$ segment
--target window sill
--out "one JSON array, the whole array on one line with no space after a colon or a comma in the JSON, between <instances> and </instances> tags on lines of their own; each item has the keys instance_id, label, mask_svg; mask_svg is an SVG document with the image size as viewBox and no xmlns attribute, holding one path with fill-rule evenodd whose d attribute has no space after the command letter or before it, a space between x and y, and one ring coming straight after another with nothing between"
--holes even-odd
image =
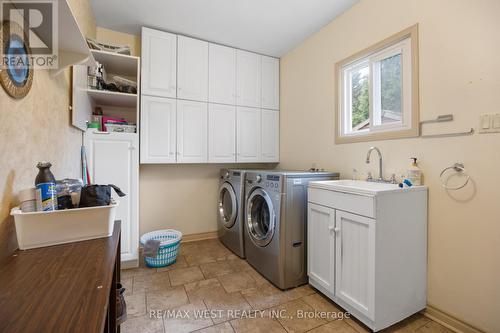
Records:
<instances>
[{"instance_id":1,"label":"window sill","mask_svg":"<svg viewBox=\"0 0 500 333\"><path fill-rule=\"evenodd\" d=\"M377 141L384 140L388 140L419 137L419 128L413 128L412 129L396 131L391 131L371 133L359 135L346 136L342 136L338 133L336 133L335 140L335 144L343 144L361 142Z\"/></svg>"}]
</instances>

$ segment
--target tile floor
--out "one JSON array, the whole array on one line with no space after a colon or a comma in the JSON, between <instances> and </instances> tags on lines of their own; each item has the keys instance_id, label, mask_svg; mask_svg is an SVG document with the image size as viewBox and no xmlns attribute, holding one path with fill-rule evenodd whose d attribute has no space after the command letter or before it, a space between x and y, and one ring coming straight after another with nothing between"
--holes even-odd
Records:
<instances>
[{"instance_id":1,"label":"tile floor","mask_svg":"<svg viewBox=\"0 0 500 333\"><path fill-rule=\"evenodd\" d=\"M204 333L241 332L263 332L267 333L282 332L304 332L325 333L329 332L348 333L362 333L370 331L353 318L338 319L344 313L340 308L308 285L285 291L277 289L252 268L246 261L237 257L216 240L182 243L177 262L169 267L155 269L147 268L142 263L140 268L122 271L122 282L126 290L126 296L128 319L122 326L122 332L159 333L163 332L170 333L197 332ZM417 314L391 327L383 332L450 333L453 332L421 315ZM330 314L329 318L316 317L305 319L294 318L299 311L313 312L321 310ZM155 311L156 316L150 317L150 311ZM206 316L199 314L211 314Z\"/></svg>"}]
</instances>

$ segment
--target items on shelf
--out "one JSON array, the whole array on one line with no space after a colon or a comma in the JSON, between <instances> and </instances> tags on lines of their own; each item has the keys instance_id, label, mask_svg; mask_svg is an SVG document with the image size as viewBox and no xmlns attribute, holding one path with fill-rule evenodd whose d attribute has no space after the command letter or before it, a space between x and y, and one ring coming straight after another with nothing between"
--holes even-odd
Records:
<instances>
[{"instance_id":1,"label":"items on shelf","mask_svg":"<svg viewBox=\"0 0 500 333\"><path fill-rule=\"evenodd\" d=\"M87 38L87 43L90 49L103 51L120 54L125 55L129 55L131 54L130 49L130 47L126 45L115 45L108 43L99 42L93 39L89 38Z\"/></svg>"},{"instance_id":2,"label":"items on shelf","mask_svg":"<svg viewBox=\"0 0 500 333\"><path fill-rule=\"evenodd\" d=\"M88 128L93 128L99 131L108 132L136 133L136 124L130 123L125 119L121 118L103 115L102 109L100 107L96 107L92 116L92 120L88 124Z\"/></svg>"}]
</instances>

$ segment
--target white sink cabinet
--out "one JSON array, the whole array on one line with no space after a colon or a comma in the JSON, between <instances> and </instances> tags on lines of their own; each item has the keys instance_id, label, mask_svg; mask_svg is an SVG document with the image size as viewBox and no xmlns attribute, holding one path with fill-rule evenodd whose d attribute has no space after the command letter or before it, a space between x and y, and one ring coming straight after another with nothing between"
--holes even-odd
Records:
<instances>
[{"instance_id":1,"label":"white sink cabinet","mask_svg":"<svg viewBox=\"0 0 500 333\"><path fill-rule=\"evenodd\" d=\"M308 266L309 283L353 315L373 330L378 331L398 322L426 307L427 243L427 189L424 185L401 190L395 185L342 180L336 181L310 182L308 190Z\"/></svg>"}]
</instances>

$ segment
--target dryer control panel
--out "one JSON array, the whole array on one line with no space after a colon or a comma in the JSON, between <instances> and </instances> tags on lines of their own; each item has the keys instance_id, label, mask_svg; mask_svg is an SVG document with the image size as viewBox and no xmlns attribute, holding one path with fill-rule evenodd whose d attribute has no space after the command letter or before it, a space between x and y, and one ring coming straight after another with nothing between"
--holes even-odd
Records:
<instances>
[{"instance_id":1,"label":"dryer control panel","mask_svg":"<svg viewBox=\"0 0 500 333\"><path fill-rule=\"evenodd\" d=\"M280 190L281 178L281 176L279 175L266 175L264 180L262 182L265 188L266 188L277 191Z\"/></svg>"}]
</instances>

